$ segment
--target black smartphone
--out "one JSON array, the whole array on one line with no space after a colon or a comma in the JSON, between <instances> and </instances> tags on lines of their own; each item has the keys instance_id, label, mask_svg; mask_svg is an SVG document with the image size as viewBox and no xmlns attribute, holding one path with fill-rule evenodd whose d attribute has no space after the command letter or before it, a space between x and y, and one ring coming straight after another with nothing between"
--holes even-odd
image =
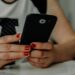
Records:
<instances>
[{"instance_id":1,"label":"black smartphone","mask_svg":"<svg viewBox=\"0 0 75 75\"><path fill-rule=\"evenodd\" d=\"M57 19L57 17L52 15L36 14L31 14L27 16L26 20L23 31L22 36L20 43L21 44L29 45L30 43L35 42L47 42L54 27L56 23Z\"/></svg>"}]
</instances>

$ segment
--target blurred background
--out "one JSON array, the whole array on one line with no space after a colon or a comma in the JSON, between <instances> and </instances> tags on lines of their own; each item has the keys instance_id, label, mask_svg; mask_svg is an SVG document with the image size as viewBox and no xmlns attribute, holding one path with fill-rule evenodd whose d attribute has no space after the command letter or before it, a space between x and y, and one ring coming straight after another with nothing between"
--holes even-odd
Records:
<instances>
[{"instance_id":1,"label":"blurred background","mask_svg":"<svg viewBox=\"0 0 75 75\"><path fill-rule=\"evenodd\" d=\"M71 24L75 32L75 0L59 0L61 5L62 5L62 7L64 10L65 14L70 22L71 22Z\"/></svg>"}]
</instances>

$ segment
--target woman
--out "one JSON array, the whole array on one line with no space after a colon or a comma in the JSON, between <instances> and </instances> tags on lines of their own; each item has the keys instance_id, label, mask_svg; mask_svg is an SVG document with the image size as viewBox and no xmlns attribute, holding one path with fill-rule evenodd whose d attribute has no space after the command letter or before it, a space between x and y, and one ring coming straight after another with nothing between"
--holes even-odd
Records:
<instances>
[{"instance_id":1,"label":"woman","mask_svg":"<svg viewBox=\"0 0 75 75\"><path fill-rule=\"evenodd\" d=\"M30 54L29 52L30 50L30 46L24 45L20 45L10 44L10 43L20 40L21 36L20 34L5 36L2 36L0 39L0 67L2 67L4 65L17 60L18 59L20 59L24 57L27 57L29 62L34 66L41 68L45 68L49 66L50 64L64 61L73 59L75 56L75 45L74 47L75 41L75 35L71 27L69 22L67 20L64 14L62 9L59 4L59 1L57 0L47 0L47 14L52 15L53 15L57 16L58 20L56 25L53 31L52 36L51 36L53 40L57 42L57 44L54 44L50 42L45 43L35 42L37 41L33 42L32 41L31 47L33 47L33 49L38 49L34 51L33 50ZM7 17L13 19L11 18L16 19L20 20L19 21L19 25L16 28L17 33L21 33L22 31L25 19L26 16L31 13L39 13L39 12L36 7L35 7L31 1L32 0L1 0L0 3L1 7L0 8L0 18L5 18ZM38 50L41 49L42 49L42 51ZM2 31L1 33L3 34ZM43 50L46 49L45 51Z\"/></svg>"}]
</instances>

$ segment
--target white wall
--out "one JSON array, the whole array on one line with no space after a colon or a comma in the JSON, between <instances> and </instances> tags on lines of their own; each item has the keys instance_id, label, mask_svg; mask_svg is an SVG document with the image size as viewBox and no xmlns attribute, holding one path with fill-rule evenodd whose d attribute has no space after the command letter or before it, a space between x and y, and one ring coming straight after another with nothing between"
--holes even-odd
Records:
<instances>
[{"instance_id":1,"label":"white wall","mask_svg":"<svg viewBox=\"0 0 75 75\"><path fill-rule=\"evenodd\" d=\"M63 8L66 15L70 21L74 30L75 30L75 0L60 0L60 2Z\"/></svg>"}]
</instances>

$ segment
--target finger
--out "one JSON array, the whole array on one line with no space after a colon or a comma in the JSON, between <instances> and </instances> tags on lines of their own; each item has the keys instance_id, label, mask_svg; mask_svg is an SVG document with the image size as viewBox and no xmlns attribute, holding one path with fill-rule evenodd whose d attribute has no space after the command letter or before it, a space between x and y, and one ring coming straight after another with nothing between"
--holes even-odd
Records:
<instances>
[{"instance_id":1,"label":"finger","mask_svg":"<svg viewBox=\"0 0 75 75\"><path fill-rule=\"evenodd\" d=\"M41 64L36 63L32 62L28 62L33 66L38 68L42 68Z\"/></svg>"},{"instance_id":2,"label":"finger","mask_svg":"<svg viewBox=\"0 0 75 75\"><path fill-rule=\"evenodd\" d=\"M43 62L44 63L39 63L32 61L34 60L29 60L29 63L34 66L38 68L43 68L47 67L47 64Z\"/></svg>"},{"instance_id":3,"label":"finger","mask_svg":"<svg viewBox=\"0 0 75 75\"><path fill-rule=\"evenodd\" d=\"M3 52L29 52L31 49L32 48L28 45L21 45L9 44L0 44L0 53Z\"/></svg>"},{"instance_id":4,"label":"finger","mask_svg":"<svg viewBox=\"0 0 75 75\"><path fill-rule=\"evenodd\" d=\"M12 42L19 41L21 37L21 34L17 34L13 35L9 35L1 37L0 38L0 43L8 43Z\"/></svg>"},{"instance_id":5,"label":"finger","mask_svg":"<svg viewBox=\"0 0 75 75\"><path fill-rule=\"evenodd\" d=\"M42 58L53 57L53 55L54 55L52 51L42 51Z\"/></svg>"},{"instance_id":6,"label":"finger","mask_svg":"<svg viewBox=\"0 0 75 75\"><path fill-rule=\"evenodd\" d=\"M45 43L33 42L31 45L32 48L35 49L47 50L51 50L52 48L52 44L50 43Z\"/></svg>"},{"instance_id":7,"label":"finger","mask_svg":"<svg viewBox=\"0 0 75 75\"><path fill-rule=\"evenodd\" d=\"M38 50L35 50L31 52L30 57L37 58L41 58L43 54L43 52Z\"/></svg>"},{"instance_id":8,"label":"finger","mask_svg":"<svg viewBox=\"0 0 75 75\"><path fill-rule=\"evenodd\" d=\"M38 68L48 68L49 66L49 64L47 63L40 63L30 62L30 64Z\"/></svg>"},{"instance_id":9,"label":"finger","mask_svg":"<svg viewBox=\"0 0 75 75\"><path fill-rule=\"evenodd\" d=\"M38 50L33 50L32 52L31 50L31 55L29 56L39 58L49 57L53 55L53 52L48 50L44 51L46 50L42 51Z\"/></svg>"},{"instance_id":10,"label":"finger","mask_svg":"<svg viewBox=\"0 0 75 75\"><path fill-rule=\"evenodd\" d=\"M42 68L45 68L49 66L52 62L53 61L49 58L44 58L40 59L36 58L30 58L28 59L29 63L30 63L34 66Z\"/></svg>"},{"instance_id":11,"label":"finger","mask_svg":"<svg viewBox=\"0 0 75 75\"><path fill-rule=\"evenodd\" d=\"M28 57L28 61L31 62L37 63L40 62L40 58Z\"/></svg>"},{"instance_id":12,"label":"finger","mask_svg":"<svg viewBox=\"0 0 75 75\"><path fill-rule=\"evenodd\" d=\"M4 69L6 65L15 61L15 60L10 61L12 60L8 61L9 60L2 60L4 61L0 61L0 69Z\"/></svg>"},{"instance_id":13,"label":"finger","mask_svg":"<svg viewBox=\"0 0 75 75\"><path fill-rule=\"evenodd\" d=\"M26 55L22 52L9 52L7 53L0 53L0 61L6 60L10 61L19 59L30 56L28 55L24 56Z\"/></svg>"},{"instance_id":14,"label":"finger","mask_svg":"<svg viewBox=\"0 0 75 75\"><path fill-rule=\"evenodd\" d=\"M32 51L30 56L36 58L42 58L51 57L49 56L54 54L52 52L48 50L49 51L42 51L38 50L34 50Z\"/></svg>"},{"instance_id":15,"label":"finger","mask_svg":"<svg viewBox=\"0 0 75 75\"><path fill-rule=\"evenodd\" d=\"M49 51L41 51L35 50L31 52L30 58L37 59L49 58L53 58L54 56L53 52Z\"/></svg>"}]
</instances>

